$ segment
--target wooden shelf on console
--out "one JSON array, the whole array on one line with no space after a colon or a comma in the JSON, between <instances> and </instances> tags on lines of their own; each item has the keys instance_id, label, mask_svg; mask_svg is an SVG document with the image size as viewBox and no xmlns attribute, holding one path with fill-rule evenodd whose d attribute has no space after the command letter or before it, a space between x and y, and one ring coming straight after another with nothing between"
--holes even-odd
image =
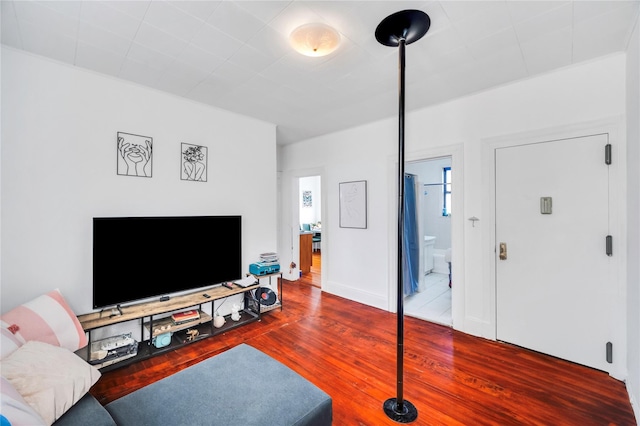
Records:
<instances>
[{"instance_id":1,"label":"wooden shelf on console","mask_svg":"<svg viewBox=\"0 0 640 426\"><path fill-rule=\"evenodd\" d=\"M265 313L273 310L278 309L282 310L282 305L280 302L276 302L275 304L267 306L268 305L260 305L260 309L261 313Z\"/></svg>"},{"instance_id":2,"label":"wooden shelf on console","mask_svg":"<svg viewBox=\"0 0 640 426\"><path fill-rule=\"evenodd\" d=\"M261 311L254 306L251 291L259 287L258 283L245 287L234 285L232 289L222 286L218 286L202 289L196 292L173 297L165 301L153 301L129 305L121 308L121 314L112 315L112 309L77 316L84 330L89 336L89 344L75 352L84 359L88 361L92 330L132 320L140 320L140 334L144 339L146 329L149 338L138 343L137 354L112 360L96 366L102 371L107 371L142 360L160 353L209 337L213 336L254 321L259 321ZM225 316L226 322L221 328L214 328L212 316L202 310L202 305L209 303L213 313L214 301L235 295L243 295L245 308L241 311L241 318L238 322L231 319L231 315ZM179 324L174 323L169 313L178 312L186 309L197 309L200 314L199 319ZM166 333L172 333L169 345L162 347L154 347L153 338ZM198 330L199 335L189 341L184 330L189 329Z\"/></svg>"},{"instance_id":3,"label":"wooden shelf on console","mask_svg":"<svg viewBox=\"0 0 640 426\"><path fill-rule=\"evenodd\" d=\"M153 331L151 334L152 338L165 333L172 333L197 326L197 325L211 321L213 317L199 309L199 318L178 324L175 324L171 317L167 317L155 320L153 320ZM143 324L147 330L150 331L151 321L147 321Z\"/></svg>"},{"instance_id":4,"label":"wooden shelf on console","mask_svg":"<svg viewBox=\"0 0 640 426\"><path fill-rule=\"evenodd\" d=\"M174 311L178 311L187 307L194 306L245 292L258 287L258 285L253 285L245 288L236 286L232 289L220 286L202 289L201 291L173 297L166 301L155 301L147 302L125 306L121 308L123 314L111 315L111 310L105 310L77 316L79 321L85 331L89 331L95 329L127 321ZM211 297L209 299L202 295L206 293Z\"/></svg>"}]
</instances>

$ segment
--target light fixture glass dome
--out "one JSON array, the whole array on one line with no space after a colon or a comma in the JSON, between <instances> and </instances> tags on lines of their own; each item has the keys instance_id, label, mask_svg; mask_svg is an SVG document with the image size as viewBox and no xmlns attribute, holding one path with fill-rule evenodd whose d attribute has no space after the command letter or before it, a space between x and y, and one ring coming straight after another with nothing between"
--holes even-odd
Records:
<instances>
[{"instance_id":1,"label":"light fixture glass dome","mask_svg":"<svg viewBox=\"0 0 640 426\"><path fill-rule=\"evenodd\" d=\"M339 33L333 28L325 24L319 23L309 23L301 26L295 29L289 36L290 42L293 48L300 53L307 56L315 57L324 56L330 54L339 46L341 38Z\"/></svg>"}]
</instances>

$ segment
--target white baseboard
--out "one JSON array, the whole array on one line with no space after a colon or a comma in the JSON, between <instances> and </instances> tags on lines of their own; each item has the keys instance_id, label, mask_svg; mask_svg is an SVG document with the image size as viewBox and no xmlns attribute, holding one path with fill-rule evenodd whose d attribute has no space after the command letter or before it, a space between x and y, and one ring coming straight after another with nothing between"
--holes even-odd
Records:
<instances>
[{"instance_id":1,"label":"white baseboard","mask_svg":"<svg viewBox=\"0 0 640 426\"><path fill-rule=\"evenodd\" d=\"M323 284L322 290L329 293L360 303L387 311L388 302L386 296L368 292L334 282L328 281Z\"/></svg>"},{"instance_id":2,"label":"white baseboard","mask_svg":"<svg viewBox=\"0 0 640 426\"><path fill-rule=\"evenodd\" d=\"M454 320L454 328L467 334L495 341L496 339L495 335L495 331L492 325L488 322L477 318L471 317L465 317L463 326L458 328Z\"/></svg>"}]
</instances>

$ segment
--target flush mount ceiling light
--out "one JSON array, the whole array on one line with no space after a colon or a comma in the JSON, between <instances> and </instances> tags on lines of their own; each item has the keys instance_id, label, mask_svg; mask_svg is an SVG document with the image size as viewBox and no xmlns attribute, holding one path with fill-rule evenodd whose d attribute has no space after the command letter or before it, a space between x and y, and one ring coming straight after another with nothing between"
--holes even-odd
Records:
<instances>
[{"instance_id":1,"label":"flush mount ceiling light","mask_svg":"<svg viewBox=\"0 0 640 426\"><path fill-rule=\"evenodd\" d=\"M297 28L290 34L289 39L292 46L295 50L304 55L314 57L318 57L327 55L331 53L338 47L341 38L339 33L333 28L327 25L320 23L309 23L301 26Z\"/></svg>"}]
</instances>

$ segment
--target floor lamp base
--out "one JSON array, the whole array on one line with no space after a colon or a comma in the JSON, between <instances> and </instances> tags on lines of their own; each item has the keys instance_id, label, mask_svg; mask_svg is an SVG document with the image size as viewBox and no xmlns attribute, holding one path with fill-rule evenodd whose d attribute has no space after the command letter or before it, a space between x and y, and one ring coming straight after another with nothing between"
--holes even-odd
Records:
<instances>
[{"instance_id":1,"label":"floor lamp base","mask_svg":"<svg viewBox=\"0 0 640 426\"><path fill-rule=\"evenodd\" d=\"M384 411L389 418L399 423L410 423L416 420L418 416L417 408L410 402L406 400L403 401L402 408L399 407L396 398L390 398L385 401L383 405Z\"/></svg>"}]
</instances>

